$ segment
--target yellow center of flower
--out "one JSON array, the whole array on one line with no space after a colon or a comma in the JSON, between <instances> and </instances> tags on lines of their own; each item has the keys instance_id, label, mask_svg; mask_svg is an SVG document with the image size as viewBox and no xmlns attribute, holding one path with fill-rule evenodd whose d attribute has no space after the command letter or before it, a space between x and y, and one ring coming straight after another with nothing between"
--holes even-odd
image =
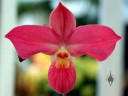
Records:
<instances>
[{"instance_id":1,"label":"yellow center of flower","mask_svg":"<svg viewBox=\"0 0 128 96\"><path fill-rule=\"evenodd\" d=\"M69 68L71 60L70 57L70 53L69 55L68 51L63 48L61 48L56 54L55 67L58 68Z\"/></svg>"}]
</instances>

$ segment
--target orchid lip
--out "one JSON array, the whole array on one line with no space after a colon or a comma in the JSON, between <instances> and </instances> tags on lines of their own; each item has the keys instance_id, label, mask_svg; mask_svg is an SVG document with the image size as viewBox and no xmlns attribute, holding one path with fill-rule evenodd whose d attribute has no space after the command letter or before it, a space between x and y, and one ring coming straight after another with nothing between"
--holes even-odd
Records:
<instances>
[{"instance_id":1,"label":"orchid lip","mask_svg":"<svg viewBox=\"0 0 128 96\"><path fill-rule=\"evenodd\" d=\"M72 58L73 58L64 46L61 46L59 50L55 53L53 62L52 63L49 69L48 76L48 81L51 87L57 92L61 94L64 94L69 92L70 91L71 91L74 86L76 82L76 73L74 65L72 62Z\"/></svg>"}]
</instances>

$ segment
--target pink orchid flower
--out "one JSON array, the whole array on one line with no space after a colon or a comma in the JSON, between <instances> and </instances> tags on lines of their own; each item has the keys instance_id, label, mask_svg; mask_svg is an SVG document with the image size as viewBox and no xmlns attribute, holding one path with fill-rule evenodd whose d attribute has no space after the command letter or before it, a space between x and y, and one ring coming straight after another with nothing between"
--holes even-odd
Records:
<instances>
[{"instance_id":1,"label":"pink orchid flower","mask_svg":"<svg viewBox=\"0 0 128 96\"><path fill-rule=\"evenodd\" d=\"M61 94L63 94L67 93L72 90L75 84L76 80L76 74L73 62L73 57L80 56L85 54L97 59L97 60L102 61L104 60L111 54L115 47L116 43L121 37L115 34L115 32L110 28L106 26L94 24L90 25L87 25L76 27L76 21L74 16L65 6L60 3L59 4L56 9L54 9L50 15L50 26L28 25L19 26L11 30L6 36L6 38L10 39L13 44L15 47L17 52L21 58L26 59L31 56L37 53L41 52L50 55L52 55L54 58L48 72L48 80L51 87L57 92Z\"/></svg>"}]
</instances>

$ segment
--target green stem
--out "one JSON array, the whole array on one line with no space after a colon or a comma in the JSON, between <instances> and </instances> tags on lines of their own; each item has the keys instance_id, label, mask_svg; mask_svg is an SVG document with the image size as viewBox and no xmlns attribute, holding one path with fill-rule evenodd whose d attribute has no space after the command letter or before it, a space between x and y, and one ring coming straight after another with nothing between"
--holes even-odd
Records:
<instances>
[{"instance_id":1,"label":"green stem","mask_svg":"<svg viewBox=\"0 0 128 96\"><path fill-rule=\"evenodd\" d=\"M62 96L70 96L70 93L65 93L67 94L62 94Z\"/></svg>"}]
</instances>

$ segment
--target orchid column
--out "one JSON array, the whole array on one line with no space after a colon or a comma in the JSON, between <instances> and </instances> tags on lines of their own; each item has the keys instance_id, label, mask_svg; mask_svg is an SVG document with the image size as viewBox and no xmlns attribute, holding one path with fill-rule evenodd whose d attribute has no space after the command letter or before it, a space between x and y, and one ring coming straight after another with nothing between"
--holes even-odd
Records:
<instances>
[{"instance_id":1,"label":"orchid column","mask_svg":"<svg viewBox=\"0 0 128 96\"><path fill-rule=\"evenodd\" d=\"M0 96L14 96L14 72L15 68L14 55L13 47L9 42L9 41L4 38L4 36L16 23L16 0L2 0L0 3L1 3L0 8L2 9L1 12L0 20L1 18L0 27Z\"/></svg>"},{"instance_id":2,"label":"orchid column","mask_svg":"<svg viewBox=\"0 0 128 96\"><path fill-rule=\"evenodd\" d=\"M123 80L122 73L123 63L124 63L122 59L123 50L122 46L123 48L122 42L123 44L123 39L118 43L120 44L117 44L116 48L111 56L103 62L102 62L103 64L98 65L100 66L99 71L98 86L99 84L98 92L97 96L122 96L122 85L123 81L122 78ZM123 35L123 31L122 16L122 12L121 14L122 10L121 11L122 4L122 0L100 0L100 16L99 20L100 18L100 23L105 25L110 26L118 33L116 34ZM110 73L110 70L114 80L111 86L109 84L107 80L107 78Z\"/></svg>"}]
</instances>

